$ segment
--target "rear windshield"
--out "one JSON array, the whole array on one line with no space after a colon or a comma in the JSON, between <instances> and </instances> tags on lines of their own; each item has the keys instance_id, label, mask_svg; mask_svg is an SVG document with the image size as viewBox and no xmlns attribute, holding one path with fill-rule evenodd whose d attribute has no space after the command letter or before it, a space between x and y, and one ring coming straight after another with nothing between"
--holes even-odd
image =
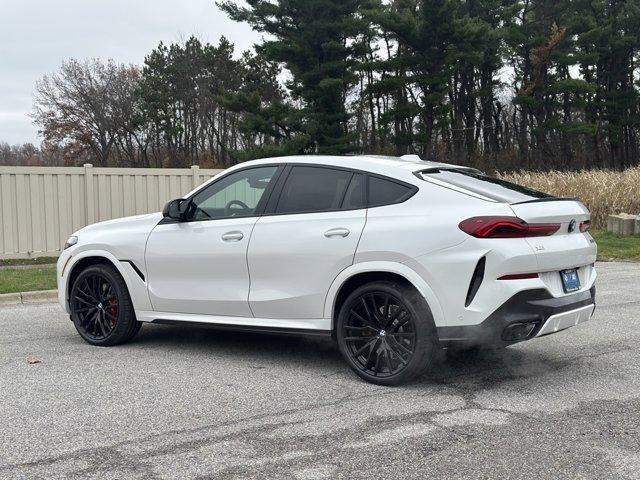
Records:
<instances>
[{"instance_id":1,"label":"rear windshield","mask_svg":"<svg viewBox=\"0 0 640 480\"><path fill-rule=\"evenodd\" d=\"M515 203L547 198L553 198L552 196L532 189L503 180L494 177L490 177L476 171L470 170L436 169L432 169L420 172L423 178L433 178L467 190L473 193L487 197L492 200L498 202Z\"/></svg>"}]
</instances>

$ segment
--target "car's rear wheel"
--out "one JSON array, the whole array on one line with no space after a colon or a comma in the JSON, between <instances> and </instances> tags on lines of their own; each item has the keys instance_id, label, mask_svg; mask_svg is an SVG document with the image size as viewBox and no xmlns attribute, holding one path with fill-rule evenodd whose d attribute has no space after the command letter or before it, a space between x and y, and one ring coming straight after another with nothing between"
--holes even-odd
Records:
<instances>
[{"instance_id":1,"label":"car's rear wheel","mask_svg":"<svg viewBox=\"0 0 640 480\"><path fill-rule=\"evenodd\" d=\"M380 281L370 283L360 287L350 294L341 308L338 317L336 334L340 351L352 369L361 377L370 382L383 385L396 385L404 383L426 371L431 364L438 347L437 336L431 312L425 300L413 287L393 282Z\"/></svg>"},{"instance_id":2,"label":"car's rear wheel","mask_svg":"<svg viewBox=\"0 0 640 480\"><path fill-rule=\"evenodd\" d=\"M92 345L109 346L126 342L136 335L142 325L136 319L131 300L124 280L117 270L110 265L98 264L86 268L78 275L73 284L69 299L71 311L71 317L76 329L83 339Z\"/></svg>"}]
</instances>

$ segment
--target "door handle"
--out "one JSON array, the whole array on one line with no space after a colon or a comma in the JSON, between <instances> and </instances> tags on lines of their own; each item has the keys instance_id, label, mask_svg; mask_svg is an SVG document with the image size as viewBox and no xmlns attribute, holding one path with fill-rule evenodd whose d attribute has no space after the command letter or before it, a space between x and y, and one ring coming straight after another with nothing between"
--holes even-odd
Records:
<instances>
[{"instance_id":1,"label":"door handle","mask_svg":"<svg viewBox=\"0 0 640 480\"><path fill-rule=\"evenodd\" d=\"M350 230L346 228L332 228L334 229L327 230L324 234L324 236L328 238L335 237L345 237L349 235L350 234Z\"/></svg>"},{"instance_id":2,"label":"door handle","mask_svg":"<svg viewBox=\"0 0 640 480\"><path fill-rule=\"evenodd\" d=\"M228 242L236 241L240 241L244 236L242 232L236 231L231 231L233 232L228 232L222 235L222 240Z\"/></svg>"}]
</instances>

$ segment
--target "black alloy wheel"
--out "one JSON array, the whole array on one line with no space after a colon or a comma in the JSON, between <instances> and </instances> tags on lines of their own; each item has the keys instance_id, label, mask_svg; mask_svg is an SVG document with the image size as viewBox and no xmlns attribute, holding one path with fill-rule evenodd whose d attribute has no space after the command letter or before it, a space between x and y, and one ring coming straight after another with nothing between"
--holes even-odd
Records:
<instances>
[{"instance_id":1,"label":"black alloy wheel","mask_svg":"<svg viewBox=\"0 0 640 480\"><path fill-rule=\"evenodd\" d=\"M123 279L117 270L109 265L101 264L88 267L79 274L74 283L69 298L71 317L78 332L89 344L106 346L122 343L130 339L140 330L141 322L136 321L130 297Z\"/></svg>"},{"instance_id":2,"label":"black alloy wheel","mask_svg":"<svg viewBox=\"0 0 640 480\"><path fill-rule=\"evenodd\" d=\"M341 310L338 321L337 336L340 350L352 369L367 381L385 385L394 385L403 383L424 371L429 365L431 356L437 348L437 340L430 311L424 299L411 287L390 282L375 282L359 288L348 297Z\"/></svg>"},{"instance_id":3,"label":"black alloy wheel","mask_svg":"<svg viewBox=\"0 0 640 480\"><path fill-rule=\"evenodd\" d=\"M83 330L86 336L95 341L103 340L109 336L114 329L118 321L119 303L113 287L107 278L98 272L83 277L81 284L74 291L72 302L72 309L78 317L78 324Z\"/></svg>"},{"instance_id":4,"label":"black alloy wheel","mask_svg":"<svg viewBox=\"0 0 640 480\"><path fill-rule=\"evenodd\" d=\"M415 345L415 331L413 319L398 299L384 292L372 292L359 297L359 303L355 304L350 310L348 318L343 327L344 340L351 355L364 371L375 376L386 377L396 374L406 367L414 353Z\"/></svg>"}]
</instances>

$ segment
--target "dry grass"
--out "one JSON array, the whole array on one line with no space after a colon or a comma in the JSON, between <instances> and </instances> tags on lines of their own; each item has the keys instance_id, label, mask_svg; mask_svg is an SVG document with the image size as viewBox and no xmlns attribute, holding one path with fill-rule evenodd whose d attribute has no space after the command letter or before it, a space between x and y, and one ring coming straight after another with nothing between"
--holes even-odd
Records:
<instances>
[{"instance_id":1,"label":"dry grass","mask_svg":"<svg viewBox=\"0 0 640 480\"><path fill-rule=\"evenodd\" d=\"M600 229L606 228L606 219L609 214L624 213L640 213L640 167L634 167L621 172L617 171L596 170L573 172L516 172L500 175L501 178L545 192L560 197L577 197L590 209L593 227Z\"/></svg>"}]
</instances>

